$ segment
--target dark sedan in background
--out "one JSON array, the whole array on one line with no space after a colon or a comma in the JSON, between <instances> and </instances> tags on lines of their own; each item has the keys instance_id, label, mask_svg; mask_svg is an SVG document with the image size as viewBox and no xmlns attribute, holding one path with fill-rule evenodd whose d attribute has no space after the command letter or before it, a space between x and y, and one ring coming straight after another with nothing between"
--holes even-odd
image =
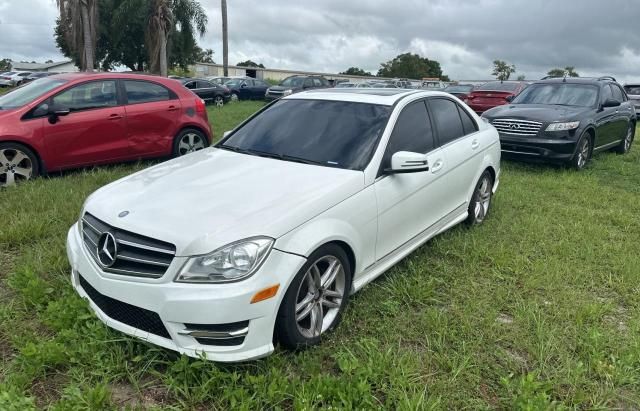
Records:
<instances>
[{"instance_id":1,"label":"dark sedan in background","mask_svg":"<svg viewBox=\"0 0 640 411\"><path fill-rule=\"evenodd\" d=\"M474 85L462 84L460 85L451 85L446 87L443 91L455 96L464 101L470 94L474 90Z\"/></svg>"},{"instance_id":2,"label":"dark sedan in background","mask_svg":"<svg viewBox=\"0 0 640 411\"><path fill-rule=\"evenodd\" d=\"M331 86L328 81L328 80L321 76L290 76L282 81L278 86L273 86L267 89L265 96L265 100L273 100L302 91L306 90L324 88L330 88Z\"/></svg>"},{"instance_id":3,"label":"dark sedan in background","mask_svg":"<svg viewBox=\"0 0 640 411\"><path fill-rule=\"evenodd\" d=\"M483 115L499 132L502 151L505 157L516 157L522 159L535 159L567 163L579 170L585 167L593 153L610 149L622 154L628 153L634 138L637 120L634 107L621 86L611 77L599 78L555 78L538 81L528 87L509 104L486 111Z\"/></svg>"},{"instance_id":4,"label":"dark sedan in background","mask_svg":"<svg viewBox=\"0 0 640 411\"><path fill-rule=\"evenodd\" d=\"M185 87L193 92L201 98L208 104L214 104L220 107L231 99L231 92L227 87L215 84L207 80L201 79L186 78L177 80L182 83Z\"/></svg>"},{"instance_id":5,"label":"dark sedan in background","mask_svg":"<svg viewBox=\"0 0 640 411\"><path fill-rule=\"evenodd\" d=\"M266 91L269 87L269 84L261 80L247 77L248 78L243 78L231 79L224 84L231 92L231 99L235 101L237 100L241 100L264 99Z\"/></svg>"}]
</instances>

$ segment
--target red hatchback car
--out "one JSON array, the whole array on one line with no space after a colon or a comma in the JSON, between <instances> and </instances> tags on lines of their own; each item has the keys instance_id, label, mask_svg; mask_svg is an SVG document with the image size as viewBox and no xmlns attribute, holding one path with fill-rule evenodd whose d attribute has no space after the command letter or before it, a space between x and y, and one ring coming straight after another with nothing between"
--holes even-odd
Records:
<instances>
[{"instance_id":1,"label":"red hatchback car","mask_svg":"<svg viewBox=\"0 0 640 411\"><path fill-rule=\"evenodd\" d=\"M528 86L528 83L523 81L493 81L484 84L472 91L464 100L467 105L480 115L484 112L494 107L506 104Z\"/></svg>"},{"instance_id":2,"label":"red hatchback car","mask_svg":"<svg viewBox=\"0 0 640 411\"><path fill-rule=\"evenodd\" d=\"M149 75L106 73L73 73L42 78L0 96L0 188L50 171L147 158L183 155L207 147L213 139L204 101L175 80Z\"/></svg>"}]
</instances>

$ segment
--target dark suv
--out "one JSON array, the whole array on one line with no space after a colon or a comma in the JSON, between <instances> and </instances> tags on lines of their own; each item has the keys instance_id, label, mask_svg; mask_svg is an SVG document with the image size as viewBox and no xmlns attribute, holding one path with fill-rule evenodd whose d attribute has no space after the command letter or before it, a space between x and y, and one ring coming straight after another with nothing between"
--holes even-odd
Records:
<instances>
[{"instance_id":1,"label":"dark suv","mask_svg":"<svg viewBox=\"0 0 640 411\"><path fill-rule=\"evenodd\" d=\"M508 104L488 110L481 116L492 124L499 132L503 154L507 157L517 157L523 159L538 159L568 163L578 170L584 168L594 152L613 149L622 154L628 152L635 135L636 115L634 107L622 87L611 77L599 78L551 78L538 81L528 87Z\"/></svg>"},{"instance_id":2,"label":"dark suv","mask_svg":"<svg viewBox=\"0 0 640 411\"><path fill-rule=\"evenodd\" d=\"M265 99L269 101L273 100L292 94L310 89L327 88L331 87L327 79L321 76L292 76L283 80L279 85L268 88L265 94Z\"/></svg>"}]
</instances>

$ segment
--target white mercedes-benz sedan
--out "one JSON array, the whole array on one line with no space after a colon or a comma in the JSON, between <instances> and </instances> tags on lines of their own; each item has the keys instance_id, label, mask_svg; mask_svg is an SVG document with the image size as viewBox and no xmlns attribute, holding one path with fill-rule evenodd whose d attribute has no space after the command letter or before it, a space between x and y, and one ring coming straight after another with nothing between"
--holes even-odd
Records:
<instances>
[{"instance_id":1,"label":"white mercedes-benz sedan","mask_svg":"<svg viewBox=\"0 0 640 411\"><path fill-rule=\"evenodd\" d=\"M239 361L264 357L274 351L274 341L290 349L316 344L339 323L349 297L426 241L459 223L480 224L486 217L500 177L500 145L497 131L452 95L439 92L392 89L332 89L295 94L272 103L231 131L215 146L147 169L100 188L85 201L79 221L69 231L67 245L74 287L106 325L152 343L192 356L204 356L215 361Z\"/></svg>"}]
</instances>

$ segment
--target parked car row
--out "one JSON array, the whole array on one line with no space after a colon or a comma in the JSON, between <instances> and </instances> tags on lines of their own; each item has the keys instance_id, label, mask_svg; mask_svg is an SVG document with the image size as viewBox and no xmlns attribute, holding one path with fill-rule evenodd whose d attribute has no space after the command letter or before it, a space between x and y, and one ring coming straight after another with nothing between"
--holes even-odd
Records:
<instances>
[{"instance_id":1,"label":"parked car row","mask_svg":"<svg viewBox=\"0 0 640 411\"><path fill-rule=\"evenodd\" d=\"M5 72L0 74L0 87L11 87L18 86L24 83L26 78L32 75L32 72L20 71L11 71Z\"/></svg>"}]
</instances>

